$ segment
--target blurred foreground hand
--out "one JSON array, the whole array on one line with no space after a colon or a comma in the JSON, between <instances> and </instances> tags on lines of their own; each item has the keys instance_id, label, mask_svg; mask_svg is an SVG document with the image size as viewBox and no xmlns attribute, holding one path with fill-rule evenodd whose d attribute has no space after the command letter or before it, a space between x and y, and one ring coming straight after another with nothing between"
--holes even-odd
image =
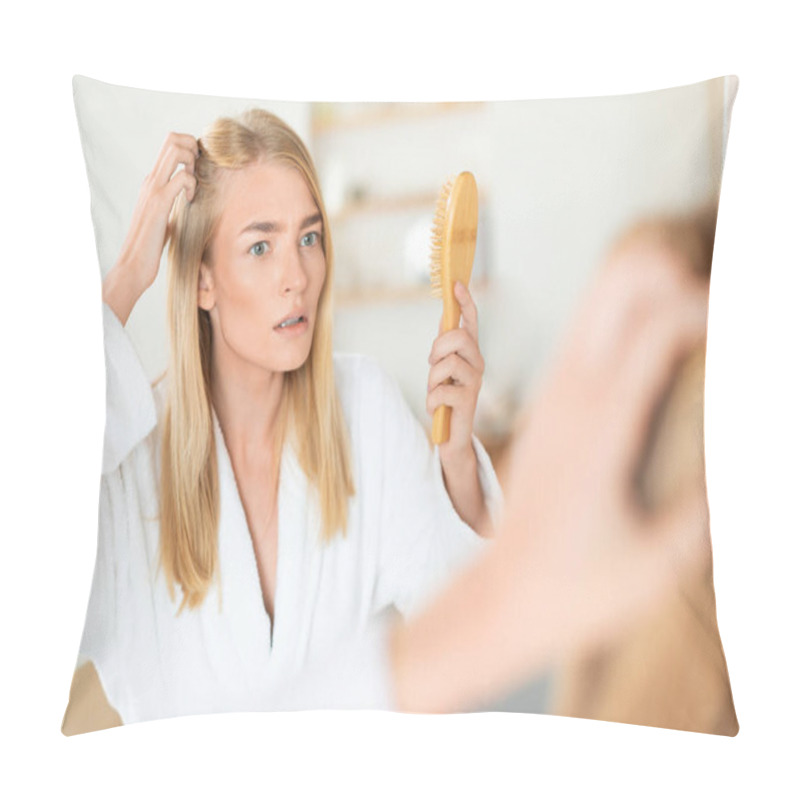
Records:
<instances>
[{"instance_id":1,"label":"blurred foreground hand","mask_svg":"<svg viewBox=\"0 0 800 800\"><path fill-rule=\"evenodd\" d=\"M648 512L640 501L635 483L656 412L680 363L705 339L709 283L676 264L677 256L666 248L627 247L610 257L587 294L513 445L508 482L505 518L495 542L483 558L455 580L424 612L392 632L391 657L397 709L413 711L457 711L479 705L510 690L568 654L612 640L656 603L681 574L707 566L710 553L705 485L699 480L666 508Z\"/></svg>"}]
</instances>

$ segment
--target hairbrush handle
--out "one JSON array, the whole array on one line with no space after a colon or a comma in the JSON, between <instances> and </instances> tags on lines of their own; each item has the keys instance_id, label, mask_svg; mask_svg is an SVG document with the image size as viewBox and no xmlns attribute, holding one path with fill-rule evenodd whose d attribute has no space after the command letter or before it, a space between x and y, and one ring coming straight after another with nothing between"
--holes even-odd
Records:
<instances>
[{"instance_id":1,"label":"hairbrush handle","mask_svg":"<svg viewBox=\"0 0 800 800\"><path fill-rule=\"evenodd\" d=\"M461 316L460 306L455 297L454 290L454 284L450 282L450 286L443 286L443 313L441 329L441 334L458 328ZM450 406L442 405L435 408L432 424L432 440L434 444L442 444L448 442L450 437L450 423L452 410ZM447 381L452 384L452 379Z\"/></svg>"},{"instance_id":2,"label":"hairbrush handle","mask_svg":"<svg viewBox=\"0 0 800 800\"><path fill-rule=\"evenodd\" d=\"M436 408L433 416L432 429L432 442L437 445L445 443L449 441L450 433L450 422L452 409L449 406L443 405Z\"/></svg>"},{"instance_id":3,"label":"hairbrush handle","mask_svg":"<svg viewBox=\"0 0 800 800\"><path fill-rule=\"evenodd\" d=\"M470 281L477 236L478 214L478 197L476 180L470 172L462 172L451 182L446 183L440 193L435 214L431 245L431 280L435 294L440 293L443 300L443 312L441 333L456 329L460 323L461 309L454 293L455 282L459 281L467 287ZM438 406L434 412L432 427L432 438L434 445L449 442L451 411L450 406Z\"/></svg>"}]
</instances>

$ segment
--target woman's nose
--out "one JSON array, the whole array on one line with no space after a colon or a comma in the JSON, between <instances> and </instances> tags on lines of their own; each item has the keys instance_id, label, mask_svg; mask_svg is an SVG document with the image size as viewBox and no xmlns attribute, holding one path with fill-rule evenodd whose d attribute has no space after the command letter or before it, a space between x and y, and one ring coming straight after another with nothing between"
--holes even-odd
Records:
<instances>
[{"instance_id":1,"label":"woman's nose","mask_svg":"<svg viewBox=\"0 0 800 800\"><path fill-rule=\"evenodd\" d=\"M282 276L282 290L285 295L293 291L300 292L304 290L308 283L308 278L297 247L288 248L288 250L284 264L284 268Z\"/></svg>"}]
</instances>

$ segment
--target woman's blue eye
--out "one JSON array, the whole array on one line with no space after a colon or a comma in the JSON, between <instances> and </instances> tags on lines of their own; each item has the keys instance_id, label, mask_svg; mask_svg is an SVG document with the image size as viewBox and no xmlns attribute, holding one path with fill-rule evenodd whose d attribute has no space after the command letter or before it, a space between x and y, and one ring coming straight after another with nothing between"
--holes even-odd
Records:
<instances>
[{"instance_id":1,"label":"woman's blue eye","mask_svg":"<svg viewBox=\"0 0 800 800\"><path fill-rule=\"evenodd\" d=\"M319 236L319 232L313 231L304 235L301 240L301 246L311 246L317 243Z\"/></svg>"},{"instance_id":2,"label":"woman's blue eye","mask_svg":"<svg viewBox=\"0 0 800 800\"><path fill-rule=\"evenodd\" d=\"M260 241L255 244L251 247L249 251L252 255L259 256L264 255L268 249L268 245L265 241Z\"/></svg>"}]
</instances>

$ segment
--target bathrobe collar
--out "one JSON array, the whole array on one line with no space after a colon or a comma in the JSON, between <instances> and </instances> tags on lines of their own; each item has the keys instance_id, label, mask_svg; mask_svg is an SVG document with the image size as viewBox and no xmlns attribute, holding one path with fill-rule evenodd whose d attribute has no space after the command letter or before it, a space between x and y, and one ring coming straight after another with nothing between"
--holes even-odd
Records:
<instances>
[{"instance_id":1,"label":"bathrobe collar","mask_svg":"<svg viewBox=\"0 0 800 800\"><path fill-rule=\"evenodd\" d=\"M284 657L294 660L291 653L284 653L285 643L292 640L293 617L300 603L296 595L303 587L302 562L303 550L314 543L318 548L319 514L317 504L310 502L312 493L306 476L300 465L293 444L287 440L281 455L277 499L278 505L276 582L274 601L274 621L270 619L264 605L254 547L230 458L216 412L212 411L217 452L220 493L219 555L221 584L224 588L222 601L234 607L228 617L234 629L234 636L245 663L255 655L260 663L266 660L273 662Z\"/></svg>"}]
</instances>

